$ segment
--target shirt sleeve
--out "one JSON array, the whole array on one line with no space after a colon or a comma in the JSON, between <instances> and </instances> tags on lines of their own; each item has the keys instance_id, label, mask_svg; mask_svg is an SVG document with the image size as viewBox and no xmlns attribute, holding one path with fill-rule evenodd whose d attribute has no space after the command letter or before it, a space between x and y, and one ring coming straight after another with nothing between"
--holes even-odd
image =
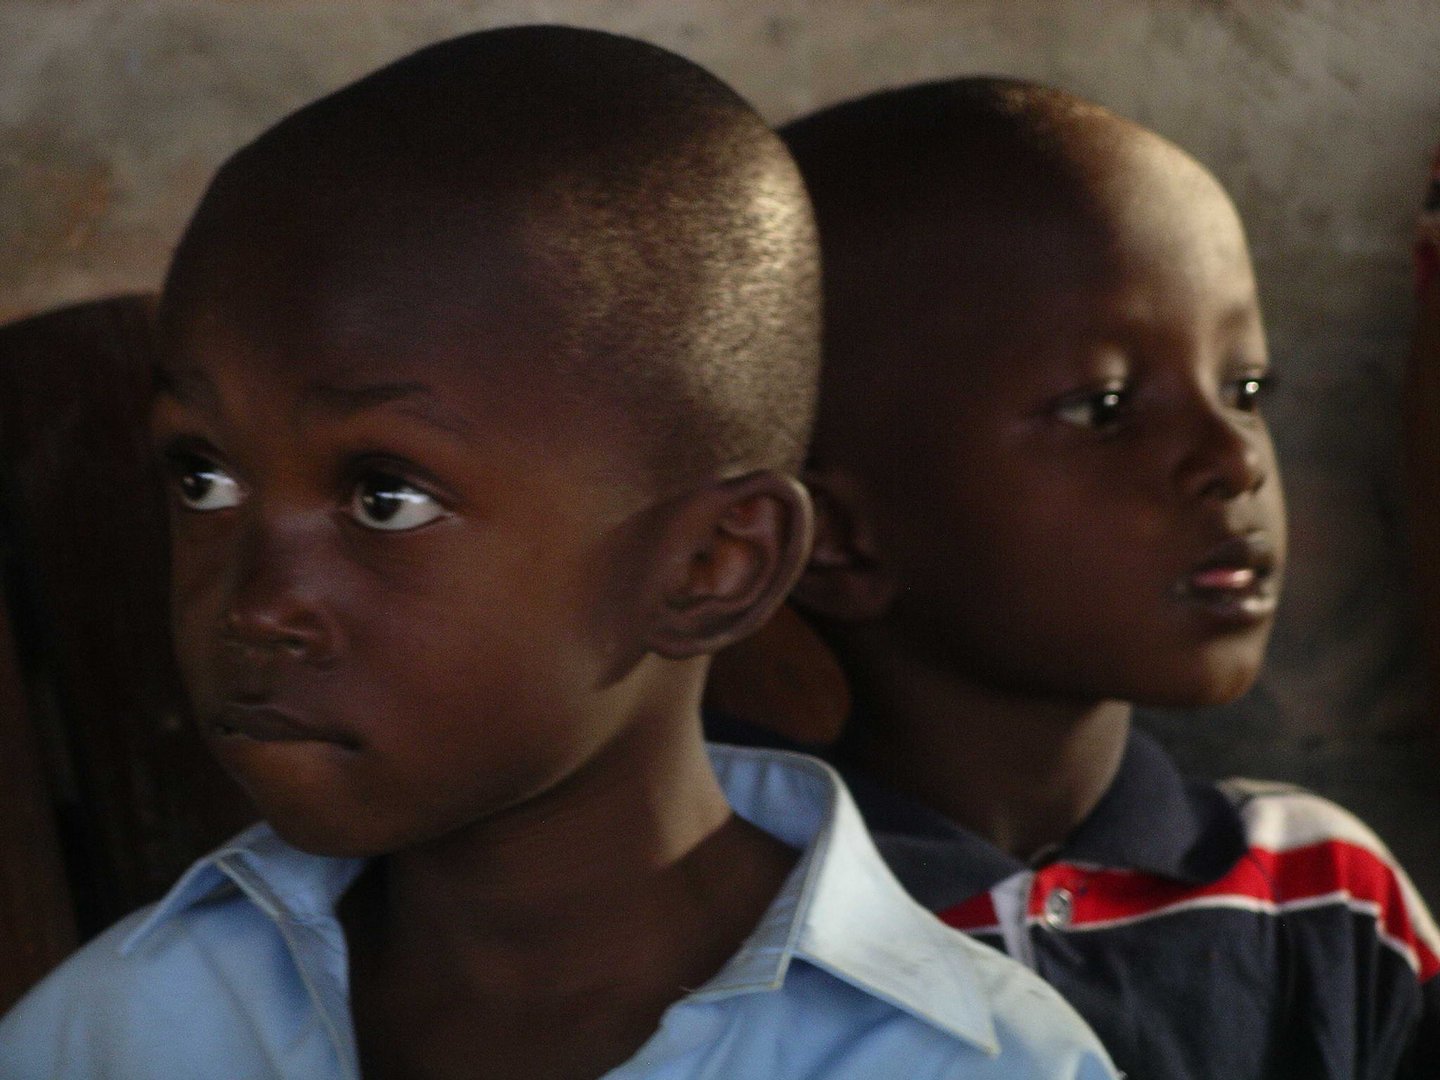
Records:
<instances>
[{"instance_id":1,"label":"shirt sleeve","mask_svg":"<svg viewBox=\"0 0 1440 1080\"><path fill-rule=\"evenodd\" d=\"M1299 788L1229 780L1226 785L1237 800L1252 851L1268 855L1271 894L1282 928L1287 1054L1292 1060L1314 1061L1315 1075L1352 1076L1366 1080L1434 1080L1440 1073L1440 936L1427 905L1385 844L1359 819L1334 803Z\"/></svg>"}]
</instances>

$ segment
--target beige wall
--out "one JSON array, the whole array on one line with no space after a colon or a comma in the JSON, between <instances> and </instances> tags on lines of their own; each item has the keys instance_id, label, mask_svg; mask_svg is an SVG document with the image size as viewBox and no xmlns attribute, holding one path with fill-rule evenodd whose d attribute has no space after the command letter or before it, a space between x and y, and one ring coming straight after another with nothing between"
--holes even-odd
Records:
<instances>
[{"instance_id":1,"label":"beige wall","mask_svg":"<svg viewBox=\"0 0 1440 1080\"><path fill-rule=\"evenodd\" d=\"M1038 78L1086 94L1172 137L1213 168L1234 194L1251 231L1283 386L1272 412L1291 495L1295 537L1291 582L1268 676L1247 702L1214 715L1155 720L1195 767L1286 775L1322 787L1365 812L1435 888L1440 875L1420 862L1440 847L1440 792L1408 614L1394 461L1397 387L1410 314L1407 236L1431 144L1440 138L1440 14L1432 0L1150 0L920 0L763 3L740 0L602 0L598 2L209 2L123 0L35 3L0 0L0 319L100 293L156 285L171 245L208 174L226 153L296 105L422 43L459 31L519 21L569 21L643 36L708 64L777 120L871 88L926 77L987 71Z\"/></svg>"}]
</instances>

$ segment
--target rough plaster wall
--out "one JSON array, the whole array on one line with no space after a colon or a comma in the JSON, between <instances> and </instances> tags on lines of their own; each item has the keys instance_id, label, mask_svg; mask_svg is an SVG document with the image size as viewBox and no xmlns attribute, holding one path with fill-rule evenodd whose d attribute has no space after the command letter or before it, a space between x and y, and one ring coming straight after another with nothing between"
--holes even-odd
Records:
<instances>
[{"instance_id":1,"label":"rough plaster wall","mask_svg":"<svg viewBox=\"0 0 1440 1080\"><path fill-rule=\"evenodd\" d=\"M1422 694L1403 570L1395 457L1396 399L1409 319L1408 236L1430 146L1440 135L1440 23L1432 0L1252 0L1248 2L1069 0L722 2L667 0L516 2L179 3L174 0L28 3L0 0L0 319L109 291L153 286L204 179L225 154L300 103L422 43L459 31L520 21L570 21L646 37L713 67L777 120L873 87L957 73L994 72L1042 79L1090 96L1172 137L1213 168L1232 192L1250 229L1283 387L1271 411L1290 492L1294 533L1292 571L1268 675L1244 703L1206 715L1158 716L1151 720L1193 769L1291 778L1326 791L1360 811L1395 845L1432 896L1440 896L1440 761Z\"/></svg>"}]
</instances>

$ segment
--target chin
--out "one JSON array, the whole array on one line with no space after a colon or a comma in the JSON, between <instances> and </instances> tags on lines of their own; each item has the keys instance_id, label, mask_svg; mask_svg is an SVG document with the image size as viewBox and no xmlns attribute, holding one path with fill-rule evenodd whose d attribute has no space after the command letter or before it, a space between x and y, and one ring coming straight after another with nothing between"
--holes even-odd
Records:
<instances>
[{"instance_id":1,"label":"chin","mask_svg":"<svg viewBox=\"0 0 1440 1080\"><path fill-rule=\"evenodd\" d=\"M1166 708L1188 709L1227 705L1242 697L1256 684L1262 670L1270 635L1269 623L1243 631L1196 641L1178 643L1164 655L1157 655L1157 662L1145 679L1147 693L1138 693L1129 699L1138 705Z\"/></svg>"},{"instance_id":2,"label":"chin","mask_svg":"<svg viewBox=\"0 0 1440 1080\"><path fill-rule=\"evenodd\" d=\"M335 796L311 798L308 792L265 790L258 786L247 787L247 791L262 817L281 839L294 848L313 855L346 858L368 858L386 854L406 845L404 839L395 834L399 831L356 802Z\"/></svg>"},{"instance_id":3,"label":"chin","mask_svg":"<svg viewBox=\"0 0 1440 1080\"><path fill-rule=\"evenodd\" d=\"M1149 694L1137 694L1132 700L1135 704L1149 707L1179 709L1205 708L1230 704L1243 696L1256 684L1261 668L1260 661L1222 665L1210 665L1198 670L1192 669L1180 674L1165 686L1153 688L1156 692Z\"/></svg>"}]
</instances>

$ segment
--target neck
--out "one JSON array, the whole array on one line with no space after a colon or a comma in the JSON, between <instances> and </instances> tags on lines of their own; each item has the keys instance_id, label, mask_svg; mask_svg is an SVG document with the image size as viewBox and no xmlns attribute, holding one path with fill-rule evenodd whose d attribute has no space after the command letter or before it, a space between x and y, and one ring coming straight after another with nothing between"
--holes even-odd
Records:
<instances>
[{"instance_id":1,"label":"neck","mask_svg":"<svg viewBox=\"0 0 1440 1080\"><path fill-rule=\"evenodd\" d=\"M1131 705L1116 701L1077 701L1011 691L930 664L890 642L867 641L851 655L863 683L862 696L868 716L864 728L855 734L850 755L868 772L1024 861L1065 839L1094 809L1116 774L1129 732Z\"/></svg>"},{"instance_id":2,"label":"neck","mask_svg":"<svg viewBox=\"0 0 1440 1080\"><path fill-rule=\"evenodd\" d=\"M694 711L683 723L636 723L573 775L540 797L422 846L378 859L355 904L382 953L427 958L478 993L556 998L593 992L655 994L661 986L697 986L717 970L752 929L789 869L791 852L733 815L711 768Z\"/></svg>"}]
</instances>

